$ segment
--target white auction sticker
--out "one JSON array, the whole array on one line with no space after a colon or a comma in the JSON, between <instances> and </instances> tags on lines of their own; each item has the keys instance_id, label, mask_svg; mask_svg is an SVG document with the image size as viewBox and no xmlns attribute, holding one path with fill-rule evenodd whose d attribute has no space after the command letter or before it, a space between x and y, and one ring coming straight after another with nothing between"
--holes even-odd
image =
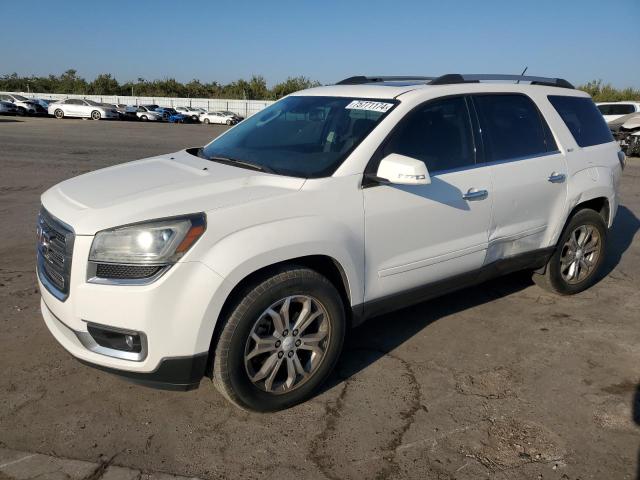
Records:
<instances>
[{"instance_id":1,"label":"white auction sticker","mask_svg":"<svg viewBox=\"0 0 640 480\"><path fill-rule=\"evenodd\" d=\"M365 110L379 112L386 112L393 107L393 103L380 102L374 101L358 100L354 100L345 107L347 109L352 109Z\"/></svg>"}]
</instances>

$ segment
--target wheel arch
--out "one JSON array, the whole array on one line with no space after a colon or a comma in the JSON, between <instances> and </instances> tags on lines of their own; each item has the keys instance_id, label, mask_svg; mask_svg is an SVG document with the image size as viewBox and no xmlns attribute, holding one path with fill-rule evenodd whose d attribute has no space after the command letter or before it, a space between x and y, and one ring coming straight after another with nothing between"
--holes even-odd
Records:
<instances>
[{"instance_id":1,"label":"wheel arch","mask_svg":"<svg viewBox=\"0 0 640 480\"><path fill-rule=\"evenodd\" d=\"M351 292L352 292L348 277L341 263L331 256L324 254L311 254L278 261L261 267L247 274L234 283L226 296L217 316L211 337L209 352L205 375L212 379L213 373L213 361L216 347L224 326L224 321L220 321L228 314L230 310L247 292L250 287L273 275L292 267L306 267L319 273L329 280L337 289L342 299L345 309L345 317L348 323L347 328L352 325Z\"/></svg>"},{"instance_id":2,"label":"wheel arch","mask_svg":"<svg viewBox=\"0 0 640 480\"><path fill-rule=\"evenodd\" d=\"M611 209L609 199L605 196L594 196L593 198L581 199L573 208L567 218L567 224L573 216L580 210L585 209L590 209L599 213L602 217L606 225L610 226L611 218Z\"/></svg>"}]
</instances>

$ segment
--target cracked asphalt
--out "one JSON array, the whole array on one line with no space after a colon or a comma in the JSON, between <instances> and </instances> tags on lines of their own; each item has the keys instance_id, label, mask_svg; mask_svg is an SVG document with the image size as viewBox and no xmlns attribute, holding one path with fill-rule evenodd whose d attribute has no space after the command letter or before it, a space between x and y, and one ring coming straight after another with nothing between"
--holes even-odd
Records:
<instances>
[{"instance_id":1,"label":"cracked asphalt","mask_svg":"<svg viewBox=\"0 0 640 480\"><path fill-rule=\"evenodd\" d=\"M223 127L29 118L0 118L0 383L0 448L98 464L104 462L142 472L162 472L203 478L366 479L582 479L637 478L640 441L640 293L640 159L630 159L622 180L621 205L610 239L604 278L590 290L569 298L550 295L535 287L526 273L515 274L369 321L352 332L335 374L317 396L303 405L272 415L251 414L232 408L205 379L198 390L185 393L158 391L134 385L76 362L54 341L41 320L34 273L34 225L41 192L65 178L113 164L202 144L222 131ZM52 478L34 471L32 476L13 476L0 468L0 478ZM107 478L103 470L90 478Z\"/></svg>"}]
</instances>

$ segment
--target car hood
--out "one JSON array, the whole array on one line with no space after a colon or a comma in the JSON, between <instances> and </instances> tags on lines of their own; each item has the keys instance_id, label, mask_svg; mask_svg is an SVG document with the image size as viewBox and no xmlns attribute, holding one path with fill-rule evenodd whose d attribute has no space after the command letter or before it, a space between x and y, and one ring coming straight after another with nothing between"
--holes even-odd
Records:
<instances>
[{"instance_id":1,"label":"car hood","mask_svg":"<svg viewBox=\"0 0 640 480\"><path fill-rule=\"evenodd\" d=\"M92 235L103 229L147 220L218 209L261 200L271 197L292 194L298 191L304 184L304 179L269 174L209 161L195 156L184 150L176 153L131 162L91 172L65 181L46 191L42 196L42 204L50 213L71 226L77 235Z\"/></svg>"},{"instance_id":2,"label":"car hood","mask_svg":"<svg viewBox=\"0 0 640 480\"><path fill-rule=\"evenodd\" d=\"M629 117L625 119L624 123L622 123L622 127L626 129L631 129L640 128L640 114L638 113L634 113L636 114L633 114Z\"/></svg>"}]
</instances>

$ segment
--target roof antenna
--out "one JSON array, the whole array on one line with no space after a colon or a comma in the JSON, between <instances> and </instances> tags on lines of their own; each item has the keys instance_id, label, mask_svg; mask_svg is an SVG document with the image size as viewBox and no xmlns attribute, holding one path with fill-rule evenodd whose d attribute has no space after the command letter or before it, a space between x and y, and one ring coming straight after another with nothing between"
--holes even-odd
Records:
<instances>
[{"instance_id":1,"label":"roof antenna","mask_svg":"<svg viewBox=\"0 0 640 480\"><path fill-rule=\"evenodd\" d=\"M525 67L521 74L520 75L520 76L524 76L524 75L528 68L528 66L525 66ZM515 83L518 84L519 84L520 80L519 80Z\"/></svg>"}]
</instances>

